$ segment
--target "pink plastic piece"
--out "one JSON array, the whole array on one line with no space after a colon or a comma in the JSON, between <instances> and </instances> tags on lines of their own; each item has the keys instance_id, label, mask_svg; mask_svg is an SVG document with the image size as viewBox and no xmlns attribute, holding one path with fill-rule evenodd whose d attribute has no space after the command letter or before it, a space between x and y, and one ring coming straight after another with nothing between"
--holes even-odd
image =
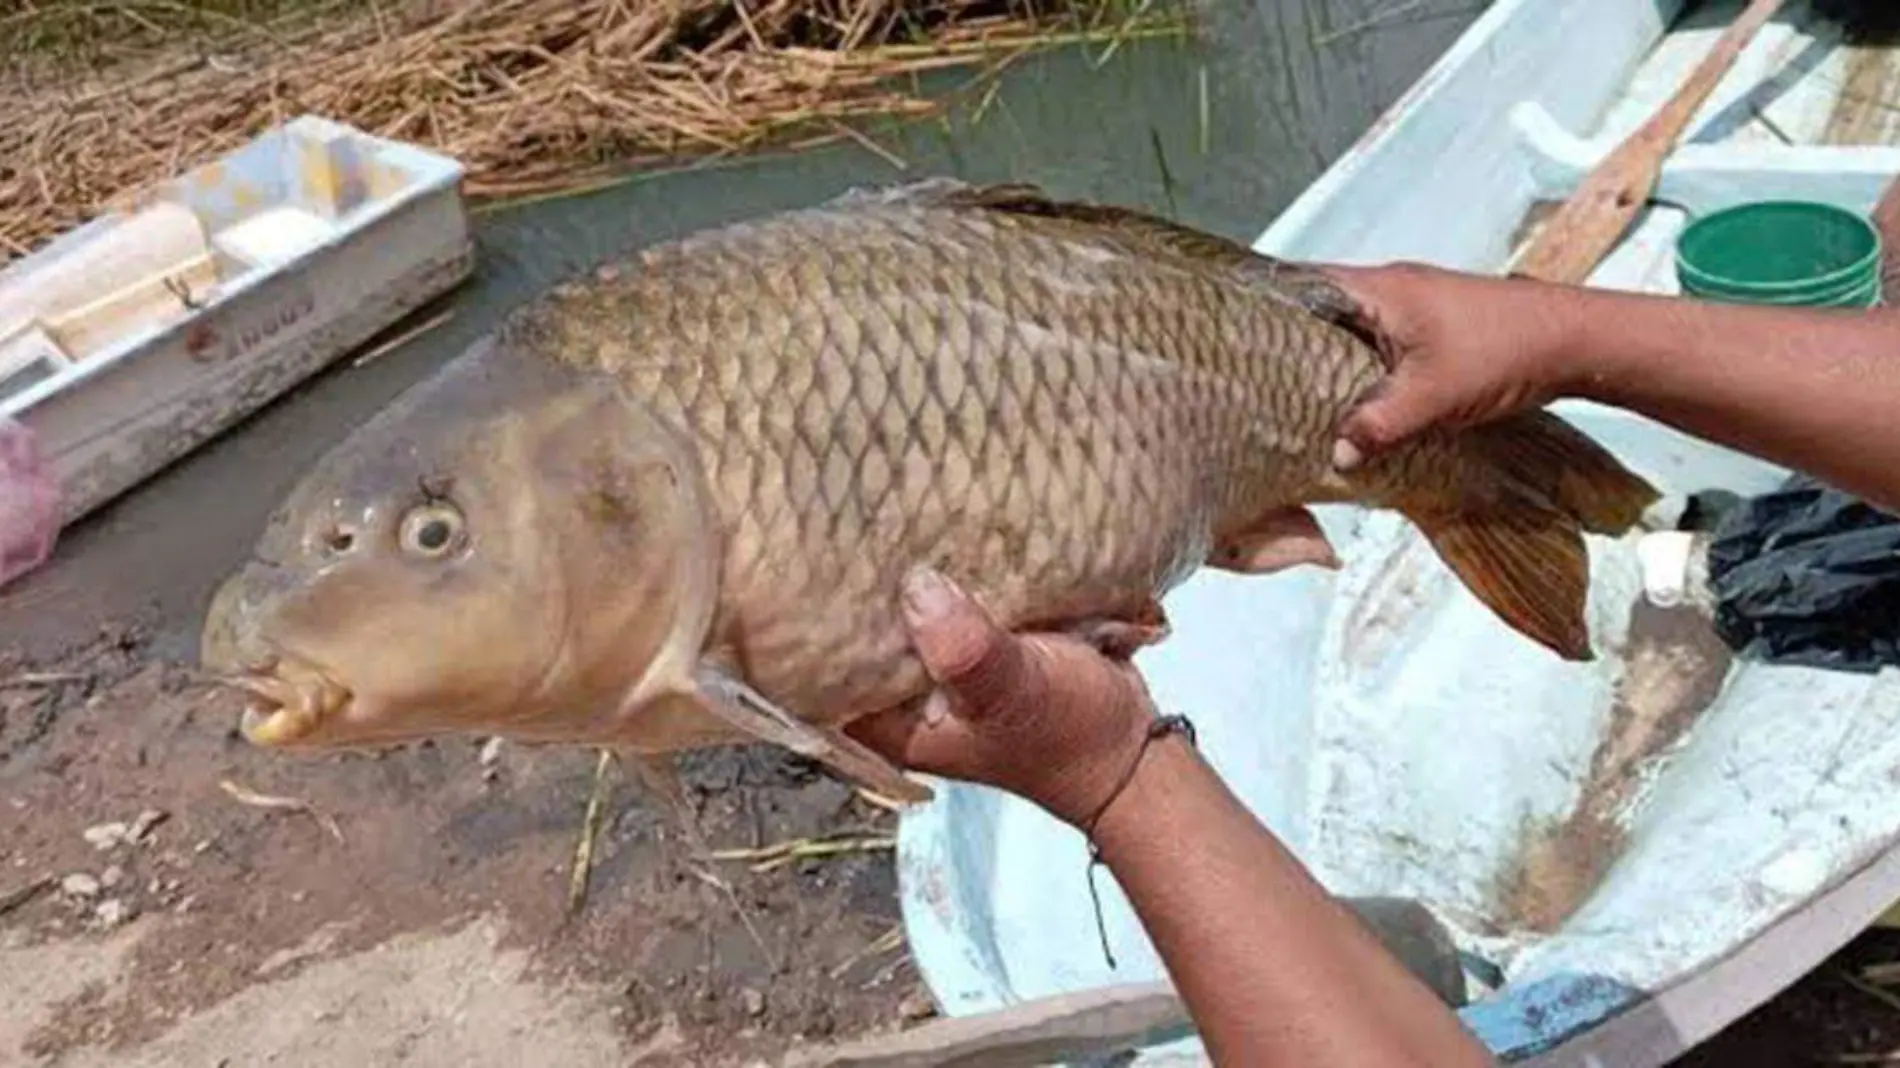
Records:
<instances>
[{"instance_id":1,"label":"pink plastic piece","mask_svg":"<svg viewBox=\"0 0 1900 1068\"><path fill-rule=\"evenodd\" d=\"M60 529L59 492L56 478L42 454L31 431L16 421L0 416L0 587L40 565L50 556Z\"/></svg>"}]
</instances>

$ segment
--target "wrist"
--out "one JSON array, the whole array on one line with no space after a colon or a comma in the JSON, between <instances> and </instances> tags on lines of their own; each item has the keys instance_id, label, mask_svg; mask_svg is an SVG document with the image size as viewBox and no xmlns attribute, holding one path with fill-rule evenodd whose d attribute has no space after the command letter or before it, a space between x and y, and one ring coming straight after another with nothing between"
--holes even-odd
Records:
<instances>
[{"instance_id":1,"label":"wrist","mask_svg":"<svg viewBox=\"0 0 1900 1068\"><path fill-rule=\"evenodd\" d=\"M1122 769L1128 780L1120 791L1106 798L1092 829L1086 817L1076 825L1090 837L1111 869L1167 832L1158 829L1167 823L1173 788L1182 785L1197 773L1212 773L1201 760L1190 738L1174 731L1149 741L1130 773Z\"/></svg>"},{"instance_id":2,"label":"wrist","mask_svg":"<svg viewBox=\"0 0 1900 1068\"><path fill-rule=\"evenodd\" d=\"M1614 320L1614 310L1600 307L1599 295L1580 287L1538 282L1523 282L1537 288L1537 296L1530 302L1536 325L1527 350L1537 376L1553 400L1567 396L1603 401L1615 371L1604 363L1606 347L1589 339L1601 337L1607 322Z\"/></svg>"},{"instance_id":3,"label":"wrist","mask_svg":"<svg viewBox=\"0 0 1900 1068\"><path fill-rule=\"evenodd\" d=\"M1096 820L1129 770L1143 744L1145 733L1156 718L1150 714L1131 718L1123 735L1114 742L1045 766L1044 773L1034 785L1017 791L1061 821L1087 834L1092 820Z\"/></svg>"}]
</instances>

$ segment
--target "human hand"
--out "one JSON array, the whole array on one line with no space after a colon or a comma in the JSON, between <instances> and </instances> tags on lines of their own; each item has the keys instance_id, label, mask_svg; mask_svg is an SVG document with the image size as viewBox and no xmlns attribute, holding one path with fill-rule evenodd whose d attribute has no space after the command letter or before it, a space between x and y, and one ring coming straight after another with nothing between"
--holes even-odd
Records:
<instances>
[{"instance_id":1,"label":"human hand","mask_svg":"<svg viewBox=\"0 0 1900 1068\"><path fill-rule=\"evenodd\" d=\"M922 706L883 713L851 725L852 736L904 767L997 787L1031 800L1070 825L1082 827L1109 801L1130 764L1139 757L1147 728L1156 718L1147 690L1132 663L1106 656L1081 639L1061 634L1014 635L1000 627L981 606L950 581L928 570L908 577L903 592L904 612L916 650L939 687Z\"/></svg>"},{"instance_id":2,"label":"human hand","mask_svg":"<svg viewBox=\"0 0 1900 1068\"><path fill-rule=\"evenodd\" d=\"M1415 264L1396 264L1377 267L1323 267L1360 305L1359 325L1379 340L1390 372L1342 422L1335 450L1335 465L1346 470L1431 428L1460 429L1544 406L1574 383L1561 355L1574 322L1573 295L1567 288L1517 279L1494 278Z\"/></svg>"}]
</instances>

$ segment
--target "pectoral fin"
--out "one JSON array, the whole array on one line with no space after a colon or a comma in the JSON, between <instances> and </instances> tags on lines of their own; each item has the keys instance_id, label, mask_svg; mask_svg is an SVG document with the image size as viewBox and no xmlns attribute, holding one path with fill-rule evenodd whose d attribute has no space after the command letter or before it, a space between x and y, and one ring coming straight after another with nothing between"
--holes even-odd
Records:
<instances>
[{"instance_id":1,"label":"pectoral fin","mask_svg":"<svg viewBox=\"0 0 1900 1068\"><path fill-rule=\"evenodd\" d=\"M1268 574L1302 565L1314 565L1335 571L1341 565L1335 550L1311 512L1305 508L1293 508L1268 514L1248 527L1219 540L1206 563L1209 567L1242 574Z\"/></svg>"},{"instance_id":2,"label":"pectoral fin","mask_svg":"<svg viewBox=\"0 0 1900 1068\"><path fill-rule=\"evenodd\" d=\"M935 797L930 788L905 776L897 766L837 729L810 724L781 709L754 690L717 668L703 666L696 677L708 711L729 725L753 737L783 747L824 764L880 794L901 802L922 803Z\"/></svg>"}]
</instances>

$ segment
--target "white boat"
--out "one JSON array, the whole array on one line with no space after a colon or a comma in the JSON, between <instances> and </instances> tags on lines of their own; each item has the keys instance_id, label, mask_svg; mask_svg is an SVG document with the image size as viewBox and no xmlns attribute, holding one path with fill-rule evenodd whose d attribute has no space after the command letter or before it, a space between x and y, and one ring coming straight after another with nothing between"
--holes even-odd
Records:
<instances>
[{"instance_id":1,"label":"white boat","mask_svg":"<svg viewBox=\"0 0 1900 1068\"><path fill-rule=\"evenodd\" d=\"M1894 678L1708 659L1684 672L1650 670L1657 639L1631 631L1645 580L1636 536L1592 541L1595 664L1566 664L1510 633L1453 579L1413 528L1395 516L1334 507L1320 511L1345 568L1249 580L1204 570L1167 601L1175 636L1139 657L1161 707L1193 717L1205 752L1241 796L1338 894L1413 897L1433 908L1468 953L1502 972L1493 990L1478 967L1463 1017L1505 1063L1630 1068L1665 1064L1776 994L1874 921L1900 896L1900 688ZM1538 201L1557 201L1685 80L1742 5L1706 3L1684 24L1675 0L1498 0L1406 96L1257 240L1259 250L1291 258L1359 264L1409 259L1502 274ZM1112 879L1099 880L1117 969L1105 963L1089 901L1084 840L1028 804L986 788L939 782L937 799L902 818L898 865L912 956L945 1015L964 1019L1054 997L1166 979L1158 958ZM1838 29L1794 2L1752 42L1666 164L1654 206L1591 279L1598 286L1674 293L1673 240L1692 216L1744 201L1800 197L1869 212L1900 171L1900 149L1882 146L1894 118L1865 87L1900 82L1895 56L1840 47ZM1747 495L1774 489L1788 472L1615 409L1569 401L1556 408L1676 499L1714 487ZM1554 909L1517 891L1531 862L1571 864L1575 897ZM1164 1035L1139 1046L1134 1064L1206 1063L1198 1040ZM1604 834L1566 842L1561 832L1592 805ZM1593 757L1631 745L1615 783L1592 772ZM1701 672L1702 694L1634 708ZM1657 727L1648 739L1626 732L1631 721ZM1152 1011L1131 1032L1156 1031Z\"/></svg>"},{"instance_id":2,"label":"white boat","mask_svg":"<svg viewBox=\"0 0 1900 1068\"><path fill-rule=\"evenodd\" d=\"M461 192L462 166L453 159L314 116L303 116L269 130L224 157L122 198L123 203L0 271L0 425L11 419L28 429L58 482L60 523L67 525L145 479L463 280L473 270L473 240Z\"/></svg>"}]
</instances>

